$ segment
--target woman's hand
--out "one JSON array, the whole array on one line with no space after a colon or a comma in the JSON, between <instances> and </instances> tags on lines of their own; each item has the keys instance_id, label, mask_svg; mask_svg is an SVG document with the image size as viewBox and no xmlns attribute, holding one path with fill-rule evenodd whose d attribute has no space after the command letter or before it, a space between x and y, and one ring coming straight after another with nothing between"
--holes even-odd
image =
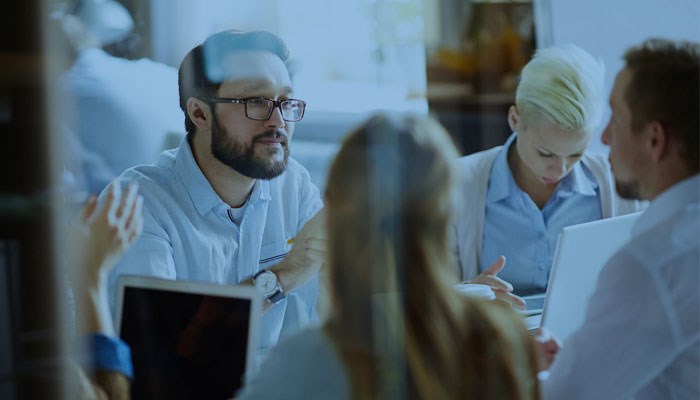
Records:
<instances>
[{"instance_id":1,"label":"woman's hand","mask_svg":"<svg viewBox=\"0 0 700 400\"><path fill-rule=\"evenodd\" d=\"M143 199L138 193L138 186L131 183L124 192L118 182L113 182L108 188L103 204L99 206L97 197L91 196L73 225L72 237L74 258L72 267L80 276L82 283L88 287L100 284L125 250L129 247L141 233L143 226L142 210L143 206Z\"/></svg>"},{"instance_id":2,"label":"woman's hand","mask_svg":"<svg viewBox=\"0 0 700 400\"><path fill-rule=\"evenodd\" d=\"M537 344L539 369L540 371L544 371L548 370L561 349L563 344L546 329L547 328L539 327L535 333L535 340Z\"/></svg>"},{"instance_id":3,"label":"woman's hand","mask_svg":"<svg viewBox=\"0 0 700 400\"><path fill-rule=\"evenodd\" d=\"M520 297L512 294L513 287L511 284L497 276L505 266L506 258L502 255L494 262L488 268L467 283L473 283L482 284L490 286L495 293L497 298L506 302L520 309L525 309L525 301Z\"/></svg>"}]
</instances>

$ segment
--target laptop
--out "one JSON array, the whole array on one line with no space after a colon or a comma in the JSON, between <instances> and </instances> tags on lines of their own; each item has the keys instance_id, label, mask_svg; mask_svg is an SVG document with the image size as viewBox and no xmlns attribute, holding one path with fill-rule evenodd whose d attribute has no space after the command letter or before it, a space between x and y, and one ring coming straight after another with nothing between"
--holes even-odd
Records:
<instances>
[{"instance_id":1,"label":"laptop","mask_svg":"<svg viewBox=\"0 0 700 400\"><path fill-rule=\"evenodd\" d=\"M525 302L525 310L518 310L518 312L527 316L541 314L543 311L544 304L546 293L545 291L538 291L530 293L514 293L521 297Z\"/></svg>"},{"instance_id":2,"label":"laptop","mask_svg":"<svg viewBox=\"0 0 700 400\"><path fill-rule=\"evenodd\" d=\"M529 328L543 326L550 330L554 336L563 342L582 325L589 300L596 286L599 273L610 258L625 244L629 241L632 227L642 212L595 221L563 228L558 238L549 279L547 291L543 303L542 314L529 316L524 320Z\"/></svg>"},{"instance_id":3,"label":"laptop","mask_svg":"<svg viewBox=\"0 0 700 400\"><path fill-rule=\"evenodd\" d=\"M134 373L132 384L132 399L232 398L236 392L255 371L258 325L262 311L262 297L253 287L220 285L200 282L165 280L151 277L133 276L121 276L117 283L115 310L115 327L118 334L131 348Z\"/></svg>"}]
</instances>

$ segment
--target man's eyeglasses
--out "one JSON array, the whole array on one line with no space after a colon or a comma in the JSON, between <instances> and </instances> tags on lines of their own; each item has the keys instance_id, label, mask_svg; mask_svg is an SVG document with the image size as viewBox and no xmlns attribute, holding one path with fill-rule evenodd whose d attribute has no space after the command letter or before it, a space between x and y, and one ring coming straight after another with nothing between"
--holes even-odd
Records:
<instances>
[{"instance_id":1,"label":"man's eyeglasses","mask_svg":"<svg viewBox=\"0 0 700 400\"><path fill-rule=\"evenodd\" d=\"M207 97L201 99L210 103L222 103L245 104L245 114L247 118L260 121L268 120L272 114L275 107L279 107L281 111L284 120L290 122L296 122L302 120L304 113L306 104L304 101L296 99L274 100L262 97L246 98L241 99L233 98Z\"/></svg>"}]
</instances>

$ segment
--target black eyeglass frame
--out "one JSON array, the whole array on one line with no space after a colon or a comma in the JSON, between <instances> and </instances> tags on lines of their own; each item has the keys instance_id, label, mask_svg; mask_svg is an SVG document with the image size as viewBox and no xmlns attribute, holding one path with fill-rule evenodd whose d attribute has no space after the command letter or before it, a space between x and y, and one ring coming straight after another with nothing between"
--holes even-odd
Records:
<instances>
[{"instance_id":1,"label":"black eyeglass frame","mask_svg":"<svg viewBox=\"0 0 700 400\"><path fill-rule=\"evenodd\" d=\"M303 119L306 107L306 102L302 100L293 98L281 100L275 100L264 97L234 98L212 97L201 97L205 102L214 103L245 104L245 114L248 119L259 121L266 121L271 117L276 107L280 109L284 121L291 122L297 122ZM247 103L253 100L265 100L270 102L274 105L270 109L268 115L263 118L253 118L249 116ZM302 108L301 113L298 119L289 119L285 118L285 114L281 104L288 101L296 101L302 104Z\"/></svg>"}]
</instances>

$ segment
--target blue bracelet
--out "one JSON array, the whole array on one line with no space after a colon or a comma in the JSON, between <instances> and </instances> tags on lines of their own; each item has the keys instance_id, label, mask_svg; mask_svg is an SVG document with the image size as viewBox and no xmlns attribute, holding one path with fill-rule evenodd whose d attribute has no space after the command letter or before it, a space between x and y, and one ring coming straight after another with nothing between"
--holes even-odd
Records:
<instances>
[{"instance_id":1,"label":"blue bracelet","mask_svg":"<svg viewBox=\"0 0 700 400\"><path fill-rule=\"evenodd\" d=\"M123 341L117 337L97 333L86 336L88 348L91 352L91 363L90 368L93 370L105 370L118 372L131 379L133 378L133 370L130 347Z\"/></svg>"}]
</instances>

